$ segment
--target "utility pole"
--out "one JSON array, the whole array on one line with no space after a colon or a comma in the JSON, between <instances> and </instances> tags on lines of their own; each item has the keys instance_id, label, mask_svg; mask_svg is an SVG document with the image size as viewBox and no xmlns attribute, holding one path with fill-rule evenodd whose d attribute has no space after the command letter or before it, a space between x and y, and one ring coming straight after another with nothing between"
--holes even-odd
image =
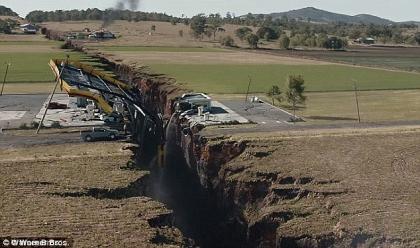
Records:
<instances>
[{"instance_id":1,"label":"utility pole","mask_svg":"<svg viewBox=\"0 0 420 248\"><path fill-rule=\"evenodd\" d=\"M356 83L356 80L351 80L353 81L353 85L354 89L355 97L356 104L358 117L358 123L361 123L360 111L359 106L358 95L358 91Z\"/></svg>"},{"instance_id":2,"label":"utility pole","mask_svg":"<svg viewBox=\"0 0 420 248\"><path fill-rule=\"evenodd\" d=\"M48 108L52 100L57 88L59 83L61 80L61 76L63 72L65 67L68 63L69 56L67 54L67 57L66 62L62 61L61 63L61 67L62 67L60 72L56 79L56 83L50 97L48 102L46 106L45 105L45 110L42 118L40 124L39 122L38 127L36 131L36 134L39 134L39 132L43 125L43 123L45 119L46 113L47 115Z\"/></svg>"},{"instance_id":3,"label":"utility pole","mask_svg":"<svg viewBox=\"0 0 420 248\"><path fill-rule=\"evenodd\" d=\"M12 63L8 62L4 64L6 64L6 69L3 82L2 87L0 92L0 96L4 95L3 94L4 88L6 81L8 73L9 67L12 65L10 64Z\"/></svg>"},{"instance_id":4,"label":"utility pole","mask_svg":"<svg viewBox=\"0 0 420 248\"><path fill-rule=\"evenodd\" d=\"M250 76L248 76L249 80L249 82L246 95L245 102L249 101L248 100L248 97L249 93L252 80L252 77Z\"/></svg>"}]
</instances>

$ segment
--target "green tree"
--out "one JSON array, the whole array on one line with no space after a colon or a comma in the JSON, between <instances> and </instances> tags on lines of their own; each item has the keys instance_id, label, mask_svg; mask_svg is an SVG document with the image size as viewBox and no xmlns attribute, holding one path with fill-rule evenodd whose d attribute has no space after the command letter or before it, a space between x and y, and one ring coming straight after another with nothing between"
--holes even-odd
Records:
<instances>
[{"instance_id":1,"label":"green tree","mask_svg":"<svg viewBox=\"0 0 420 248\"><path fill-rule=\"evenodd\" d=\"M402 34L400 33L396 33L392 36L392 40L395 44L399 44L403 43L403 39L404 41Z\"/></svg>"},{"instance_id":2,"label":"green tree","mask_svg":"<svg viewBox=\"0 0 420 248\"><path fill-rule=\"evenodd\" d=\"M282 92L279 87L280 86L274 85L273 85L266 94L266 95L272 99L272 105L276 106L275 105L275 100L279 101L277 102L282 102L283 98L282 96Z\"/></svg>"},{"instance_id":3,"label":"green tree","mask_svg":"<svg viewBox=\"0 0 420 248\"><path fill-rule=\"evenodd\" d=\"M362 33L360 29L356 28L355 28L351 30L349 36L350 39L357 39L361 37Z\"/></svg>"},{"instance_id":4,"label":"green tree","mask_svg":"<svg viewBox=\"0 0 420 248\"><path fill-rule=\"evenodd\" d=\"M234 41L232 37L228 35L229 36L224 36L221 40L220 42L222 46L231 47L235 46Z\"/></svg>"},{"instance_id":5,"label":"green tree","mask_svg":"<svg viewBox=\"0 0 420 248\"><path fill-rule=\"evenodd\" d=\"M290 40L288 36L286 34L282 34L279 39L279 44L280 48L284 49L288 49L290 44Z\"/></svg>"},{"instance_id":6,"label":"green tree","mask_svg":"<svg viewBox=\"0 0 420 248\"><path fill-rule=\"evenodd\" d=\"M326 48L328 43L328 36L325 34L321 34L317 37L316 41L317 47L324 48Z\"/></svg>"},{"instance_id":7,"label":"green tree","mask_svg":"<svg viewBox=\"0 0 420 248\"><path fill-rule=\"evenodd\" d=\"M11 34L13 29L19 24L15 21L10 19L5 20L1 20L0 18L0 33Z\"/></svg>"},{"instance_id":8,"label":"green tree","mask_svg":"<svg viewBox=\"0 0 420 248\"><path fill-rule=\"evenodd\" d=\"M415 33L414 39L416 40L417 44L420 44L420 32L416 32L418 33Z\"/></svg>"},{"instance_id":9,"label":"green tree","mask_svg":"<svg viewBox=\"0 0 420 248\"><path fill-rule=\"evenodd\" d=\"M269 27L260 27L256 33L256 34L260 39L273 40L278 39L279 37L278 33L273 29Z\"/></svg>"},{"instance_id":10,"label":"green tree","mask_svg":"<svg viewBox=\"0 0 420 248\"><path fill-rule=\"evenodd\" d=\"M216 34L220 27L221 29L223 22L223 21L220 15L221 14L210 14L207 21L208 23L207 27L210 28L211 31L213 35L213 39L216 40Z\"/></svg>"},{"instance_id":11,"label":"green tree","mask_svg":"<svg viewBox=\"0 0 420 248\"><path fill-rule=\"evenodd\" d=\"M256 35L252 33L251 33L246 36L246 39L251 48L255 49L258 48L259 37Z\"/></svg>"},{"instance_id":12,"label":"green tree","mask_svg":"<svg viewBox=\"0 0 420 248\"><path fill-rule=\"evenodd\" d=\"M204 14L200 14L193 17L192 18L190 23L190 27L195 38L202 38L202 36L206 31L206 22L207 22L206 18Z\"/></svg>"},{"instance_id":13,"label":"green tree","mask_svg":"<svg viewBox=\"0 0 420 248\"><path fill-rule=\"evenodd\" d=\"M310 36L312 37L308 37L305 41L305 45L309 47L316 47L316 37Z\"/></svg>"},{"instance_id":14,"label":"green tree","mask_svg":"<svg viewBox=\"0 0 420 248\"><path fill-rule=\"evenodd\" d=\"M306 100L306 96L304 96L305 86L304 84L305 82L302 76L290 75L288 78L286 85L286 91L285 93L287 102L292 105L292 108L294 112L294 116L296 117L296 108L298 104L304 104Z\"/></svg>"},{"instance_id":15,"label":"green tree","mask_svg":"<svg viewBox=\"0 0 420 248\"><path fill-rule=\"evenodd\" d=\"M239 39L243 41L244 39L245 41L246 36L254 31L251 31L253 30L247 27L242 27L237 29L236 28L235 34Z\"/></svg>"}]
</instances>

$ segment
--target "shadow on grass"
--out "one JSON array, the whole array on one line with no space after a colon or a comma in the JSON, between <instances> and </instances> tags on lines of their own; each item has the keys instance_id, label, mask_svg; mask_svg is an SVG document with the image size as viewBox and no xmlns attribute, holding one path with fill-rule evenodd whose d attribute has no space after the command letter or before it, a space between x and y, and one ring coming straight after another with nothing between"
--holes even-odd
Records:
<instances>
[{"instance_id":1,"label":"shadow on grass","mask_svg":"<svg viewBox=\"0 0 420 248\"><path fill-rule=\"evenodd\" d=\"M318 120L335 121L356 121L359 119L355 118L343 117L325 116L305 116L306 119Z\"/></svg>"},{"instance_id":2,"label":"shadow on grass","mask_svg":"<svg viewBox=\"0 0 420 248\"><path fill-rule=\"evenodd\" d=\"M293 106L282 104L281 104L277 107L288 110L289 111L293 111ZM295 109L296 107L296 111L302 110L307 108L305 107L307 106L296 106Z\"/></svg>"},{"instance_id":3,"label":"shadow on grass","mask_svg":"<svg viewBox=\"0 0 420 248\"><path fill-rule=\"evenodd\" d=\"M124 199L143 196L147 196L149 189L148 184L149 186L149 175L144 175L135 181L131 183L126 187L112 189L94 188L90 188L86 190L82 191L74 192L61 192L47 193L48 195L64 197L92 197L98 199L111 199L115 200Z\"/></svg>"}]
</instances>

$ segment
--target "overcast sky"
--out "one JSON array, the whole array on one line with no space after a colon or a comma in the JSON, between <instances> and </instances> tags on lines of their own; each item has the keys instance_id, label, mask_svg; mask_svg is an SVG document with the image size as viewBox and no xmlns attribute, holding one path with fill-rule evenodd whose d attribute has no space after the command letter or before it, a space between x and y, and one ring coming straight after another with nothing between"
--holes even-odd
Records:
<instances>
[{"instance_id":1,"label":"overcast sky","mask_svg":"<svg viewBox=\"0 0 420 248\"><path fill-rule=\"evenodd\" d=\"M255 13L264 13L281 12L306 7L314 7L334 12L352 15L361 14L371 14L396 21L404 21L413 20L420 21L420 0L401 0L397 1L385 0L176 0L141 0L139 11L147 11L164 12L171 15L180 16L183 14L190 16L200 13L220 13L224 15L227 12L231 12L239 16L250 12ZM115 6L117 0L0 0L0 5L4 5L11 8L23 17L32 10L40 9L42 10L73 9L98 8L103 9Z\"/></svg>"}]
</instances>

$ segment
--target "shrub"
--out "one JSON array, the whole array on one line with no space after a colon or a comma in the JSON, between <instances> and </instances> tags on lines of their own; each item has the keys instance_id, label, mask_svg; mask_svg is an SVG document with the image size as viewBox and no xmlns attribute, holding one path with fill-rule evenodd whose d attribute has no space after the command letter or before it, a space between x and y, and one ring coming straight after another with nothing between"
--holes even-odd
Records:
<instances>
[{"instance_id":1,"label":"shrub","mask_svg":"<svg viewBox=\"0 0 420 248\"><path fill-rule=\"evenodd\" d=\"M232 37L228 35L229 36L224 36L221 40L221 42L220 42L222 46L233 47L234 45L234 41Z\"/></svg>"},{"instance_id":2,"label":"shrub","mask_svg":"<svg viewBox=\"0 0 420 248\"><path fill-rule=\"evenodd\" d=\"M273 40L277 39L279 38L279 34L273 29L269 27L261 27L257 32L256 34L260 39Z\"/></svg>"},{"instance_id":3,"label":"shrub","mask_svg":"<svg viewBox=\"0 0 420 248\"><path fill-rule=\"evenodd\" d=\"M288 49L290 44L290 40L288 36L284 34L282 35L281 36L279 40L279 44L280 48L284 49Z\"/></svg>"},{"instance_id":4,"label":"shrub","mask_svg":"<svg viewBox=\"0 0 420 248\"><path fill-rule=\"evenodd\" d=\"M235 31L235 35L241 40L245 40L246 36L251 33L252 33L252 29L251 29L247 27L242 27L240 28L239 28Z\"/></svg>"},{"instance_id":5,"label":"shrub","mask_svg":"<svg viewBox=\"0 0 420 248\"><path fill-rule=\"evenodd\" d=\"M258 48L259 37L256 35L251 33L246 36L246 39L251 48Z\"/></svg>"}]
</instances>

